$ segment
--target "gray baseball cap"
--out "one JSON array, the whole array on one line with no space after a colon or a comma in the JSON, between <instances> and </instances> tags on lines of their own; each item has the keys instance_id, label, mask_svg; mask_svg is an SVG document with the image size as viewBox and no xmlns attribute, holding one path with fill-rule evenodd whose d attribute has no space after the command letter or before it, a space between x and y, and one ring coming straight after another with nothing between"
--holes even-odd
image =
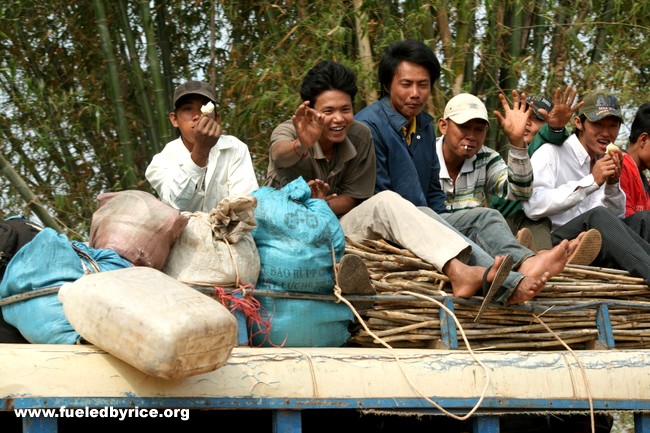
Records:
<instances>
[{"instance_id":1,"label":"gray baseball cap","mask_svg":"<svg viewBox=\"0 0 650 433\"><path fill-rule=\"evenodd\" d=\"M616 97L610 94L607 94L600 92L591 93L583 98L584 104L580 109L578 113L580 115L584 114L589 121L594 122L598 121L608 116L612 116L617 118L623 123L623 118L619 103Z\"/></svg>"},{"instance_id":2,"label":"gray baseball cap","mask_svg":"<svg viewBox=\"0 0 650 433\"><path fill-rule=\"evenodd\" d=\"M544 109L548 113L550 113L554 106L553 102L549 99L542 95L533 95L526 100L533 103L533 108L534 112L538 119L545 120L543 115L539 111L539 109Z\"/></svg>"},{"instance_id":3,"label":"gray baseball cap","mask_svg":"<svg viewBox=\"0 0 650 433\"><path fill-rule=\"evenodd\" d=\"M191 80L184 83L178 86L175 90L173 97L173 105L176 109L178 100L186 95L195 94L204 96L211 100L214 103L216 103L216 95L213 88L209 83L202 81Z\"/></svg>"}]
</instances>

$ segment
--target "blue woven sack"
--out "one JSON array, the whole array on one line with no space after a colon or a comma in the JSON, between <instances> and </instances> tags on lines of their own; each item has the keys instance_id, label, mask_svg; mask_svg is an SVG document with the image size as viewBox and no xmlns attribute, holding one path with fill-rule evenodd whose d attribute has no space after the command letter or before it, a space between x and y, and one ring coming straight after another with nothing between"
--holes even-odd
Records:
<instances>
[{"instance_id":1,"label":"blue woven sack","mask_svg":"<svg viewBox=\"0 0 650 433\"><path fill-rule=\"evenodd\" d=\"M262 187L253 193L258 202L255 213L257 227L252 232L260 257L260 274L256 289L264 290L326 294L333 294L334 280L334 266L343 256L345 249L345 236L337 218L324 200L310 198L311 189L301 176L281 189ZM270 320L271 334L265 334L258 329L252 329L255 345L279 345L284 342L284 346L341 346L350 337L347 328L354 316L346 305L325 301L309 301L285 298L272 298L260 296L259 300Z\"/></svg>"},{"instance_id":2,"label":"blue woven sack","mask_svg":"<svg viewBox=\"0 0 650 433\"><path fill-rule=\"evenodd\" d=\"M4 298L39 289L59 286L67 282L74 282L93 266L92 260L100 272L133 266L129 262L119 256L115 251L108 249L93 249L80 242L69 240L66 236L46 227L17 252L8 264L0 286L0 297ZM29 342L44 344L75 344L80 336L72 327L66 318L57 293L40 296L2 306L2 313L6 322L16 327ZM82 259L79 255L89 257L91 261Z\"/></svg>"}]
</instances>

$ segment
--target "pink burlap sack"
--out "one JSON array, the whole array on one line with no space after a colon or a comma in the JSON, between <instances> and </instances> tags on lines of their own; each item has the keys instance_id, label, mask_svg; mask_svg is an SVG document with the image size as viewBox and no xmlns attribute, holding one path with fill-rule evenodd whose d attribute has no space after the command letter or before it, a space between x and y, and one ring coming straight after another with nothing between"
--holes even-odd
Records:
<instances>
[{"instance_id":1,"label":"pink burlap sack","mask_svg":"<svg viewBox=\"0 0 650 433\"><path fill-rule=\"evenodd\" d=\"M106 193L98 195L98 208L93 215L91 224L90 237L90 246L94 248L105 248L114 250L121 256L136 266L146 266L161 270L166 263L171 247L180 235L188 222L188 217L182 214L177 210L165 204L151 194L143 191L135 190Z\"/></svg>"}]
</instances>

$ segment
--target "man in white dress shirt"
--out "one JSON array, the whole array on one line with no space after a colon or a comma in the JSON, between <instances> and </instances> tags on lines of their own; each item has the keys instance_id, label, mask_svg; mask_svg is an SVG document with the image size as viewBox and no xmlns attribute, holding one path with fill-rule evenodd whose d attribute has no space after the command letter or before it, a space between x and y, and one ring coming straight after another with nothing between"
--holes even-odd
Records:
<instances>
[{"instance_id":1,"label":"man in white dress shirt","mask_svg":"<svg viewBox=\"0 0 650 433\"><path fill-rule=\"evenodd\" d=\"M553 244L575 236L580 232L594 228L602 234L602 249L594 264L627 270L633 275L644 279L650 285L650 215L646 210L625 218L625 195L620 187L621 157L619 153L607 153L607 144L615 142L623 119L618 101L613 95L597 92L585 96L583 105L574 119L574 133L560 146L545 144L536 151L531 159L534 173L533 193L530 199L522 205L527 216L533 220L545 217L551 218Z\"/></svg>"}]
</instances>

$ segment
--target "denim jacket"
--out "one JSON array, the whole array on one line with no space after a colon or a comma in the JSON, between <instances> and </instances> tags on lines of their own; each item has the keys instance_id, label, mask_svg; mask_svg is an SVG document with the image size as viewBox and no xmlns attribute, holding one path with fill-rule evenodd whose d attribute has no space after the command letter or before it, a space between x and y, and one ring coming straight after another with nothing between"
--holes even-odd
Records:
<instances>
[{"instance_id":1,"label":"denim jacket","mask_svg":"<svg viewBox=\"0 0 650 433\"><path fill-rule=\"evenodd\" d=\"M407 119L393 109L386 96L379 101L365 108L355 115L355 119L364 123L371 129L376 152L377 168L375 193L385 190L394 191L417 206L427 206L438 213L446 213L445 196L441 188L439 180L440 165L435 148L435 127L433 123L433 117L423 111L416 116L417 131L412 135L410 146L406 141L401 129L409 123Z\"/></svg>"}]
</instances>

